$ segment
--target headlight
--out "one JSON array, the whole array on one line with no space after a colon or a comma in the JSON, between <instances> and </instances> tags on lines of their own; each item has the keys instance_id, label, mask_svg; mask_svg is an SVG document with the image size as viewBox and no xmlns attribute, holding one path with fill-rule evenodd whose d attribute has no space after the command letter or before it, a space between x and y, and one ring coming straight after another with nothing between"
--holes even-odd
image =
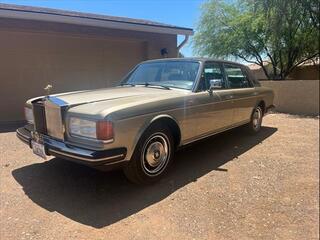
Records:
<instances>
[{"instance_id":1,"label":"headlight","mask_svg":"<svg viewBox=\"0 0 320 240\"><path fill-rule=\"evenodd\" d=\"M96 122L78 118L70 117L69 127L71 135L76 135L91 138L97 138L96 131Z\"/></svg>"},{"instance_id":2,"label":"headlight","mask_svg":"<svg viewBox=\"0 0 320 240\"><path fill-rule=\"evenodd\" d=\"M33 125L34 121L33 110L31 108L27 107L24 108L25 115L25 119L26 119L28 123L32 123Z\"/></svg>"},{"instance_id":3,"label":"headlight","mask_svg":"<svg viewBox=\"0 0 320 240\"><path fill-rule=\"evenodd\" d=\"M69 131L72 136L78 136L95 139L102 140L112 140L113 138L113 126L111 122L107 121L95 121L89 120L73 117L72 116L69 120Z\"/></svg>"}]
</instances>

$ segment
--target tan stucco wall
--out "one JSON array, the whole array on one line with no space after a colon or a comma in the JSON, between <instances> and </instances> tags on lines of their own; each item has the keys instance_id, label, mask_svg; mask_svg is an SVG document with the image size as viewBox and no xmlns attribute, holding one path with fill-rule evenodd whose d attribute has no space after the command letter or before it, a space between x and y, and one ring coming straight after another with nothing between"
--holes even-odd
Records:
<instances>
[{"instance_id":1,"label":"tan stucco wall","mask_svg":"<svg viewBox=\"0 0 320 240\"><path fill-rule=\"evenodd\" d=\"M53 92L63 92L77 90L90 89L113 86L136 64L144 60L156 58L161 58L160 49L167 48L169 52L169 57L176 57L176 36L162 34L118 31L114 30L94 31L86 35L82 33L54 32L33 31L27 30L2 28L0 23L0 124L5 124L9 122L20 121L24 119L23 110L24 103L27 99L44 94L43 88L49 83L53 85Z\"/></svg>"},{"instance_id":2,"label":"tan stucco wall","mask_svg":"<svg viewBox=\"0 0 320 240\"><path fill-rule=\"evenodd\" d=\"M274 104L276 107L276 111L287 113L305 115L319 115L319 80L288 80L284 81L261 81L260 83L264 86L269 87L273 89L275 94Z\"/></svg>"}]
</instances>

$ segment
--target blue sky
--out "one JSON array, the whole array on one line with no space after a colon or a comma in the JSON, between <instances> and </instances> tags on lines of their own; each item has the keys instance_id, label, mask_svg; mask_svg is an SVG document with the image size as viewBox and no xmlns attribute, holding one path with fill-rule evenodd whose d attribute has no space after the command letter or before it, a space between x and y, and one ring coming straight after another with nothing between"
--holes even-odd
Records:
<instances>
[{"instance_id":1,"label":"blue sky","mask_svg":"<svg viewBox=\"0 0 320 240\"><path fill-rule=\"evenodd\" d=\"M117 16L146 19L175 25L185 27L195 28L198 19L200 15L200 9L201 3L205 2L205 0L130 0L55 0L0 0L0 2L4 3L24 5L36 6L70 10L93 13ZM192 56L192 48L190 42L182 49L182 53L186 56ZM181 41L184 37L179 37L177 41Z\"/></svg>"}]
</instances>

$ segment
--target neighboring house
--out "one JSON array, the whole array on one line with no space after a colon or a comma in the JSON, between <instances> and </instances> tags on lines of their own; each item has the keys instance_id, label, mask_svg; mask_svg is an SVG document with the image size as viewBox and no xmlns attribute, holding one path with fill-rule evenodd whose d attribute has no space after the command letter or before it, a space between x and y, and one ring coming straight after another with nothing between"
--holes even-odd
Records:
<instances>
[{"instance_id":1,"label":"neighboring house","mask_svg":"<svg viewBox=\"0 0 320 240\"><path fill-rule=\"evenodd\" d=\"M181 46L177 46L177 35L184 35L187 41L189 35L194 34L192 29L180 27L144 20L83 13L43 8L0 4L0 51L1 55L0 62L0 124L18 123L24 120L23 111L24 102L29 98L45 94L43 88L50 83L53 87L53 92L61 92L115 86L127 72L138 63L144 60L165 57L176 57Z\"/></svg>"},{"instance_id":2,"label":"neighboring house","mask_svg":"<svg viewBox=\"0 0 320 240\"><path fill-rule=\"evenodd\" d=\"M319 80L319 70L320 72L319 65L319 57L317 60L313 61L309 61L304 63L300 65L296 68L289 74L288 79L303 80Z\"/></svg>"},{"instance_id":3,"label":"neighboring house","mask_svg":"<svg viewBox=\"0 0 320 240\"><path fill-rule=\"evenodd\" d=\"M309 61L302 64L298 66L291 72L287 78L289 80L318 80L319 78L319 59L314 60L316 61ZM267 78L261 66L260 66L256 64L249 64L248 66L252 71L258 80L266 80ZM264 64L268 72L268 73L272 74L273 71L272 66L269 62L265 61Z\"/></svg>"},{"instance_id":4,"label":"neighboring house","mask_svg":"<svg viewBox=\"0 0 320 240\"><path fill-rule=\"evenodd\" d=\"M256 64L249 64L248 66L253 73L255 77L259 80L263 80L267 79L267 78L261 66ZM265 61L264 60L263 65L264 65L268 72L269 73L273 72L272 71L272 66L269 62Z\"/></svg>"}]
</instances>

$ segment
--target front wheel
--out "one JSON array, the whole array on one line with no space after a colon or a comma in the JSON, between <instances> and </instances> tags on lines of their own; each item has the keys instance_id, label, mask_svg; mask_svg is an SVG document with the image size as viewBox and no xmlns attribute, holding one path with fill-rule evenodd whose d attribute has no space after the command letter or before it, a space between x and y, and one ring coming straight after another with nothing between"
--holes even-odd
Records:
<instances>
[{"instance_id":1,"label":"front wheel","mask_svg":"<svg viewBox=\"0 0 320 240\"><path fill-rule=\"evenodd\" d=\"M255 134L259 132L261 128L263 116L263 111L261 107L259 106L257 106L253 111L252 116L251 114L251 119L250 121L246 126L247 131L251 134Z\"/></svg>"},{"instance_id":2,"label":"front wheel","mask_svg":"<svg viewBox=\"0 0 320 240\"><path fill-rule=\"evenodd\" d=\"M173 157L174 149L173 138L171 133L168 127L159 124L150 127L143 135L139 141L131 159L128 164L124 169L125 174L129 180L135 183L141 184L150 183L154 182L161 178L165 173L169 166Z\"/></svg>"}]
</instances>

